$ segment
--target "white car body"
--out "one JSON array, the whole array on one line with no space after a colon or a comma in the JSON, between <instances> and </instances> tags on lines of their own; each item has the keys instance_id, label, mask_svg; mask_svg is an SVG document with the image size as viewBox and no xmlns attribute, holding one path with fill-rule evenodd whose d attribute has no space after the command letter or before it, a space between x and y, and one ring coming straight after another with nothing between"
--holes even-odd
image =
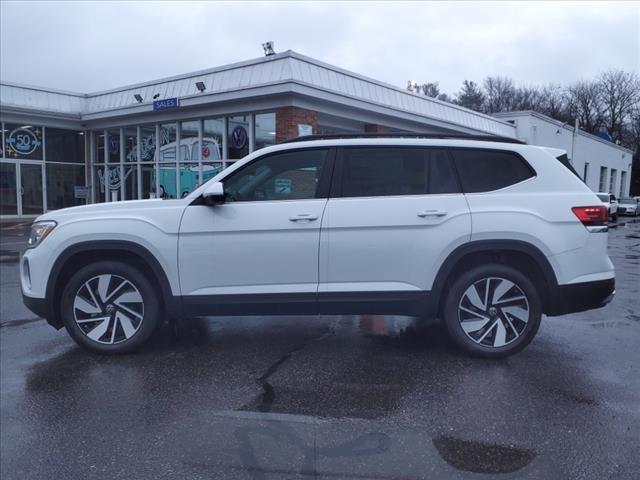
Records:
<instances>
[{"instance_id":1,"label":"white car body","mask_svg":"<svg viewBox=\"0 0 640 480\"><path fill-rule=\"evenodd\" d=\"M634 198L624 198L619 200L618 204L618 208L620 212L620 214L625 215L632 216L636 216L640 214L640 199Z\"/></svg>"},{"instance_id":2,"label":"white car body","mask_svg":"<svg viewBox=\"0 0 640 480\"><path fill-rule=\"evenodd\" d=\"M24 302L58 328L62 325L56 310L55 293L65 262L80 251L100 257L130 246L135 254L143 257L161 285L166 310L172 316L224 313L288 313L294 304L293 312L348 313L364 305L371 313L416 313L414 309L398 306L404 298L443 291L443 276L455 258L486 245L493 249L513 248L532 255L546 276L550 291L544 312L551 315L599 306L605 299L587 307L560 305L570 290L606 282L608 295L613 291L614 268L608 256L606 227L584 227L571 208L599 204L596 194L554 158L556 151L528 145L469 140L388 138L321 140L283 144L259 150L240 160L183 199L127 201L70 208L44 214L37 221L54 221L57 225L40 245L24 253L21 278ZM473 148L510 151L522 156L536 172L532 178L496 191L477 193L337 198L279 201L232 202L211 206L197 202L210 184L223 181L237 170L268 154L303 148L359 147ZM435 316L438 310L438 300L425 307ZM353 300L353 306L346 305L341 299Z\"/></svg>"},{"instance_id":3,"label":"white car body","mask_svg":"<svg viewBox=\"0 0 640 480\"><path fill-rule=\"evenodd\" d=\"M611 194L604 192L597 192L596 194L599 200L607 207L608 211L610 217L616 217L618 213L618 202L615 196Z\"/></svg>"}]
</instances>

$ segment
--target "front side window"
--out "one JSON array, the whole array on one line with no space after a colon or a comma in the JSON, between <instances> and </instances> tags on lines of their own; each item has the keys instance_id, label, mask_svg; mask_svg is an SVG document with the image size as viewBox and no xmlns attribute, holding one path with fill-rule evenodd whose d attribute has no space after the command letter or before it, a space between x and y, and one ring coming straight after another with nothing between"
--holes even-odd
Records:
<instances>
[{"instance_id":1,"label":"front side window","mask_svg":"<svg viewBox=\"0 0 640 480\"><path fill-rule=\"evenodd\" d=\"M228 179L224 180L224 186L228 201L234 202L249 201L295 200L316 198L318 187L327 163L328 150L324 149L304 150L271 155L257 160L231 175Z\"/></svg>"},{"instance_id":2,"label":"front side window","mask_svg":"<svg viewBox=\"0 0 640 480\"><path fill-rule=\"evenodd\" d=\"M456 178L454 174L448 153L444 150L411 148L346 148L344 152L342 163L342 197L396 196L405 195L445 194L459 192Z\"/></svg>"},{"instance_id":3,"label":"front side window","mask_svg":"<svg viewBox=\"0 0 640 480\"><path fill-rule=\"evenodd\" d=\"M519 183L536 175L524 160L513 152L484 150L452 150L456 165L465 193L488 192L504 188Z\"/></svg>"}]
</instances>

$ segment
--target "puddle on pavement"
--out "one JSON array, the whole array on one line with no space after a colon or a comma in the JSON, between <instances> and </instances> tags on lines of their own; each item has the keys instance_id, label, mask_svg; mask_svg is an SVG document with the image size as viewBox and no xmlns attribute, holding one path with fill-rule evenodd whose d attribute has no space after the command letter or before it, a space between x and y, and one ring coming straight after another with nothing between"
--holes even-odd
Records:
<instances>
[{"instance_id":1,"label":"puddle on pavement","mask_svg":"<svg viewBox=\"0 0 640 480\"><path fill-rule=\"evenodd\" d=\"M439 437L432 440L437 451L446 462L456 469L475 473L492 474L511 473L523 468L533 461L535 457L535 452L525 449L517 448L513 446L505 446L458 439L450 437Z\"/></svg>"}]
</instances>

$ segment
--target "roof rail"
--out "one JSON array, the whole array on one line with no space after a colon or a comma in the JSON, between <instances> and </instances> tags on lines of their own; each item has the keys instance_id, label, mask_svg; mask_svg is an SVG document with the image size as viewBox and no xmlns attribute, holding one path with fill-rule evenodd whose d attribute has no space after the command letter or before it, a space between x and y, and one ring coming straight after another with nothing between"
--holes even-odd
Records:
<instances>
[{"instance_id":1,"label":"roof rail","mask_svg":"<svg viewBox=\"0 0 640 480\"><path fill-rule=\"evenodd\" d=\"M409 133L389 133L363 132L365 133L345 134L323 134L303 136L287 140L281 143L290 143L317 140L357 139L378 138L400 138L423 139L454 139L467 140L486 141L504 143L525 144L525 142L512 138L500 136L486 135L450 134L431 134Z\"/></svg>"}]
</instances>

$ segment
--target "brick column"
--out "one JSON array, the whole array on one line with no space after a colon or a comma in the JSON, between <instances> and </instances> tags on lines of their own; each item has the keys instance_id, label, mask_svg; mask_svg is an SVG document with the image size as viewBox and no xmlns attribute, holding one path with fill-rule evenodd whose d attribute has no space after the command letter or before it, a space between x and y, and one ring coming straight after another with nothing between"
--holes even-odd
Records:
<instances>
[{"instance_id":1,"label":"brick column","mask_svg":"<svg viewBox=\"0 0 640 480\"><path fill-rule=\"evenodd\" d=\"M390 133L390 131L389 127L384 126L376 124L365 124L364 129L365 133Z\"/></svg>"},{"instance_id":2,"label":"brick column","mask_svg":"<svg viewBox=\"0 0 640 480\"><path fill-rule=\"evenodd\" d=\"M276 143L280 143L286 140L298 137L298 124L307 124L312 126L312 133L317 134L317 112L297 107L283 107L276 110Z\"/></svg>"}]
</instances>

